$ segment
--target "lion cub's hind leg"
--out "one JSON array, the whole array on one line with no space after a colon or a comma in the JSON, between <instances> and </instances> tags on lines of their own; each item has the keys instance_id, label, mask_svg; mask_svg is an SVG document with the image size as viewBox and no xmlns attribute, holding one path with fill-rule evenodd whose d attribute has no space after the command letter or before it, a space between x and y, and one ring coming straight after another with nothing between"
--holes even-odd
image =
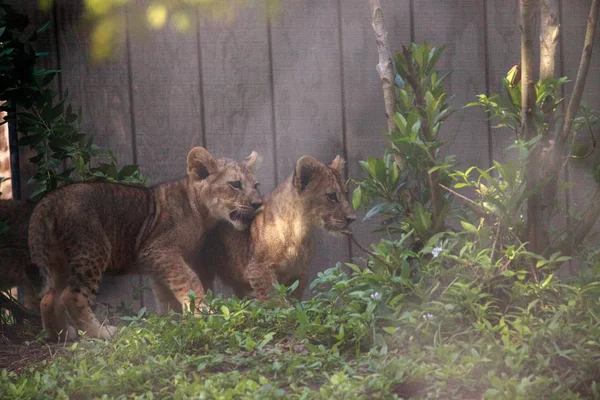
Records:
<instances>
[{"instance_id":1,"label":"lion cub's hind leg","mask_svg":"<svg viewBox=\"0 0 600 400\"><path fill-rule=\"evenodd\" d=\"M68 315L60 297L56 295L57 291L53 288L50 288L43 297L40 304L40 308L44 330L46 331L48 340L58 340L62 342L73 340L77 337L76 331L69 323Z\"/></svg>"},{"instance_id":2,"label":"lion cub's hind leg","mask_svg":"<svg viewBox=\"0 0 600 400\"><path fill-rule=\"evenodd\" d=\"M47 334L47 339L51 341L58 339L62 341L74 339L76 337L76 333L74 329L70 328L66 311L60 299L60 294L64 288L69 278L69 270L66 257L61 246L54 239L49 233L54 229L43 221L33 225L33 229L29 236L29 247L31 251L31 259L32 263L31 268L36 268L40 271L47 271L48 287L39 304L42 323L43 327Z\"/></svg>"},{"instance_id":3,"label":"lion cub's hind leg","mask_svg":"<svg viewBox=\"0 0 600 400\"><path fill-rule=\"evenodd\" d=\"M108 339L116 333L116 327L100 324L92 311L91 305L98 291L102 273L106 270L110 262L111 248L107 237L102 232L95 235L91 234L85 238L81 238L71 250L69 265L71 270L69 279L60 296L71 320L79 330L86 331L86 336L94 338Z\"/></svg>"}]
</instances>

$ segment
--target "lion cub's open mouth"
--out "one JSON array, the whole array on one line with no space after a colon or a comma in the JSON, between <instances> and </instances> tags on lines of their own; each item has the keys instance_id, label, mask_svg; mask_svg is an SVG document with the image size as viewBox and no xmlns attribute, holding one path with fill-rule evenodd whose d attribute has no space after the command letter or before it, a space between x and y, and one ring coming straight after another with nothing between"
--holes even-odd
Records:
<instances>
[{"instance_id":1,"label":"lion cub's open mouth","mask_svg":"<svg viewBox=\"0 0 600 400\"><path fill-rule=\"evenodd\" d=\"M233 211L229 213L229 218L233 221L237 221L248 224L252 221L254 214L252 213L245 213L238 210Z\"/></svg>"}]
</instances>

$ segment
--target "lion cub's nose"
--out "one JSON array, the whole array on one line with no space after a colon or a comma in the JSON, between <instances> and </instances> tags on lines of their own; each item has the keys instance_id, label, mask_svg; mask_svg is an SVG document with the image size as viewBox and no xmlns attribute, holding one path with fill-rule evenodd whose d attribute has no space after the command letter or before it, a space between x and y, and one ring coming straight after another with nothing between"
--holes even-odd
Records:
<instances>
[{"instance_id":1,"label":"lion cub's nose","mask_svg":"<svg viewBox=\"0 0 600 400\"><path fill-rule=\"evenodd\" d=\"M356 221L357 218L355 214L352 214L345 217L345 218L348 224L350 224L355 221Z\"/></svg>"},{"instance_id":2,"label":"lion cub's nose","mask_svg":"<svg viewBox=\"0 0 600 400\"><path fill-rule=\"evenodd\" d=\"M251 204L251 205L255 211L256 210L259 209L262 205L264 203L260 202L254 202L252 203Z\"/></svg>"}]
</instances>

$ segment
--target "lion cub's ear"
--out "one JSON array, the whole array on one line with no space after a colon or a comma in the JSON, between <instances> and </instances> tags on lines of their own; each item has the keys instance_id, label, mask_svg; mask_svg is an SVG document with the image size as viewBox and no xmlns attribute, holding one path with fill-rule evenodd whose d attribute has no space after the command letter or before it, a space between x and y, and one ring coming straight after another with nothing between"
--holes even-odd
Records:
<instances>
[{"instance_id":1,"label":"lion cub's ear","mask_svg":"<svg viewBox=\"0 0 600 400\"><path fill-rule=\"evenodd\" d=\"M252 153L246 158L244 163L248 169L252 172L254 172L257 166L261 161L261 159L256 151L252 151Z\"/></svg>"},{"instance_id":2,"label":"lion cub's ear","mask_svg":"<svg viewBox=\"0 0 600 400\"><path fill-rule=\"evenodd\" d=\"M218 168L217 162L210 154L207 150L202 147L194 147L189 153L187 157L187 172L190 177L195 180L202 180L207 178L211 174L216 172Z\"/></svg>"},{"instance_id":3,"label":"lion cub's ear","mask_svg":"<svg viewBox=\"0 0 600 400\"><path fill-rule=\"evenodd\" d=\"M302 156L297 162L293 177L293 184L300 192L304 190L317 176L322 165L319 161L314 158L310 156Z\"/></svg>"},{"instance_id":4,"label":"lion cub's ear","mask_svg":"<svg viewBox=\"0 0 600 400\"><path fill-rule=\"evenodd\" d=\"M336 156L332 162L331 161L330 167L336 170L341 174L343 173L343 170L345 165L345 161L341 156L337 155Z\"/></svg>"}]
</instances>

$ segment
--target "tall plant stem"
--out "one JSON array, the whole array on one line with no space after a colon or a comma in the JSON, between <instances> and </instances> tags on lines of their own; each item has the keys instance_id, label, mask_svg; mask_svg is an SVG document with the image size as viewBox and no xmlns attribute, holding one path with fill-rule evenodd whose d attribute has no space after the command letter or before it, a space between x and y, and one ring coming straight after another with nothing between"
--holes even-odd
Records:
<instances>
[{"instance_id":1,"label":"tall plant stem","mask_svg":"<svg viewBox=\"0 0 600 400\"><path fill-rule=\"evenodd\" d=\"M560 141L567 142L571 135L571 130L574 119L579 109L580 104L586 81L593 49L594 40L596 35L596 30L600 6L600 0L593 0L587 22L587 26L583 49L578 72L573 91L567 110L562 127L562 135L558 137Z\"/></svg>"},{"instance_id":2,"label":"tall plant stem","mask_svg":"<svg viewBox=\"0 0 600 400\"><path fill-rule=\"evenodd\" d=\"M426 111L425 94L423 88L417 79L417 75L413 61L413 57L411 51L407 48L403 46L403 53L406 60L408 73L406 79L412 88L415 95L416 104L422 117L421 124L421 130L426 141L433 142L434 138L432 130L428 122L428 117ZM433 212L432 218L434 223L434 233L440 232L444 229L443 212L443 203L442 194L439 185L440 181L439 170L433 172L428 174L428 181L431 193L432 210ZM435 155L430 154L430 163L429 168L435 166Z\"/></svg>"}]
</instances>

